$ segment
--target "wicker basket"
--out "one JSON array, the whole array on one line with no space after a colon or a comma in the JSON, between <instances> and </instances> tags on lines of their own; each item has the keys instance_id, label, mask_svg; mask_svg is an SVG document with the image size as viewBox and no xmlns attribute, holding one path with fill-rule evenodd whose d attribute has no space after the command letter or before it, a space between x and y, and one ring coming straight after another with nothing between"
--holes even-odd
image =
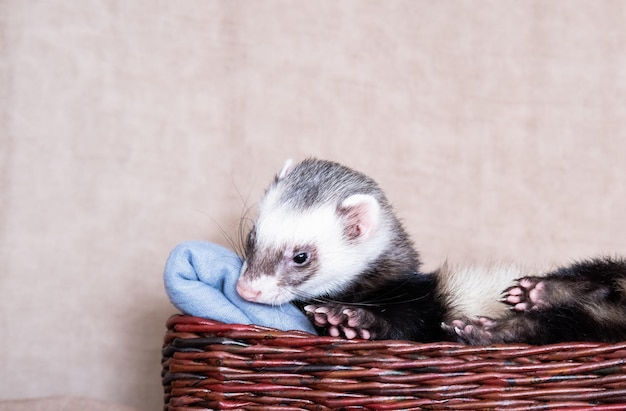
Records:
<instances>
[{"instance_id":1,"label":"wicker basket","mask_svg":"<svg viewBox=\"0 0 626 411\"><path fill-rule=\"evenodd\" d=\"M191 316L175 315L168 319L163 351L163 382L165 393L165 411L225 409L270 410L343 410L478 409L533 410L556 409L626 410L626 344L568 343L545 346L532 346L517 344L477 347L447 342L426 344L402 341L351 341L330 337L320 337L301 332L287 332L251 325L229 325Z\"/></svg>"}]
</instances>

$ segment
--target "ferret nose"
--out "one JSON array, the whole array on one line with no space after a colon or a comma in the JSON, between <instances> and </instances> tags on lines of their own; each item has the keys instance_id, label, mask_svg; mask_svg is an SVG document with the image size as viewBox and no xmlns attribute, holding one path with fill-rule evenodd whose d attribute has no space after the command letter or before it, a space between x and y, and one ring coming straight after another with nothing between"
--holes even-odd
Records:
<instances>
[{"instance_id":1,"label":"ferret nose","mask_svg":"<svg viewBox=\"0 0 626 411\"><path fill-rule=\"evenodd\" d=\"M254 290L250 289L243 286L238 281L236 288L237 291L240 296L246 300L253 302L255 302L260 295L262 291Z\"/></svg>"}]
</instances>

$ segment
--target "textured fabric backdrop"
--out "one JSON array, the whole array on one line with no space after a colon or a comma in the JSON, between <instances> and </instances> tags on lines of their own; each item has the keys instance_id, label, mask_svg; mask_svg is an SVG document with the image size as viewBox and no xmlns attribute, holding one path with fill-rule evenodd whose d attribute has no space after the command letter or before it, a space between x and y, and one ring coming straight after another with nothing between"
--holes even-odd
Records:
<instances>
[{"instance_id":1,"label":"textured fabric backdrop","mask_svg":"<svg viewBox=\"0 0 626 411\"><path fill-rule=\"evenodd\" d=\"M446 260L464 262L504 259L527 263L564 262L600 253L626 253L626 170L626 4L618 1L366 1L362 0L299 2L271 1L65 0L44 1L0 0L0 399L68 395L105 399L151 411L161 407L160 348L166 318L175 311L164 295L161 274L167 254L179 241L199 239L228 244L223 232L234 238L243 209L253 206L285 159L317 156L339 161L372 175L384 187L421 251L426 267L434 267Z\"/></svg>"}]
</instances>

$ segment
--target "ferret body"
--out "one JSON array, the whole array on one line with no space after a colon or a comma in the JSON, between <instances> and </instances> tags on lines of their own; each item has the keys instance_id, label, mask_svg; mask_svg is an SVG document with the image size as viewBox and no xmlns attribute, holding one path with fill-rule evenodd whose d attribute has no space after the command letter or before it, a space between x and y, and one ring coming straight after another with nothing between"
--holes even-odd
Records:
<instances>
[{"instance_id":1,"label":"ferret body","mask_svg":"<svg viewBox=\"0 0 626 411\"><path fill-rule=\"evenodd\" d=\"M247 238L244 263L237 286L240 296L250 301L275 305L293 302L301 306L319 329L333 336L372 339L404 339L424 342L450 340L474 344L521 342L537 344L579 340L614 341L626 339L626 260L605 258L589 260L545 272L529 272L513 265L456 268L446 265L431 273L422 272L418 253L383 192L370 177L337 163L315 159L308 159L296 165L287 164L268 188L259 206L259 215Z\"/></svg>"}]
</instances>

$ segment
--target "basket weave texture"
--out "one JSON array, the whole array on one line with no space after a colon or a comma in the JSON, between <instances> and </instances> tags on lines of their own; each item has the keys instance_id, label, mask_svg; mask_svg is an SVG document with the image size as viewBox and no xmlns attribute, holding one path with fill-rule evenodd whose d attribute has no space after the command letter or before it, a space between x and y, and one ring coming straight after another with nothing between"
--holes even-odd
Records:
<instances>
[{"instance_id":1,"label":"basket weave texture","mask_svg":"<svg viewBox=\"0 0 626 411\"><path fill-rule=\"evenodd\" d=\"M528 410L563 409L626 410L626 344L584 343L566 343L544 346L517 344L474 346L446 342L429 344L401 341L366 341L314 336L303 332L285 332L253 325L232 325L184 315L174 315L168 320L163 349L164 410L179 411L226 409L267 410L343 410L478 409Z\"/></svg>"}]
</instances>

